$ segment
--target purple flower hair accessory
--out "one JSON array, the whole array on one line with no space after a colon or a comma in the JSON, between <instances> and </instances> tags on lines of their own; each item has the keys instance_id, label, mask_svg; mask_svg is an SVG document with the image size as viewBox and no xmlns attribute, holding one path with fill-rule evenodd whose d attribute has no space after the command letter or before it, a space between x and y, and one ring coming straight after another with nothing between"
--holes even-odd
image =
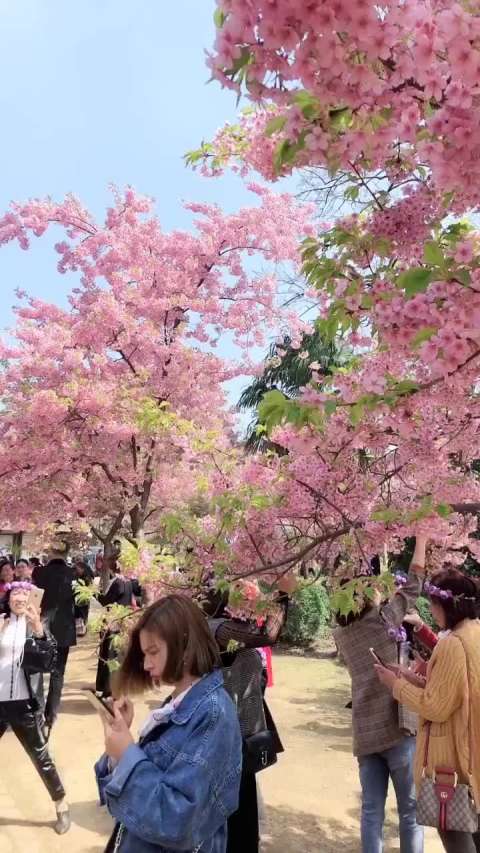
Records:
<instances>
[{"instance_id":1,"label":"purple flower hair accessory","mask_svg":"<svg viewBox=\"0 0 480 853\"><path fill-rule=\"evenodd\" d=\"M453 593L449 590L441 589L433 584L427 581L424 585L424 589L428 596L440 598L445 600L448 599L453 599L454 597Z\"/></svg>"},{"instance_id":2,"label":"purple flower hair accessory","mask_svg":"<svg viewBox=\"0 0 480 853\"><path fill-rule=\"evenodd\" d=\"M5 585L5 590L9 592L18 590L22 590L29 591L35 587L32 583L25 581L15 581Z\"/></svg>"},{"instance_id":3,"label":"purple flower hair accessory","mask_svg":"<svg viewBox=\"0 0 480 853\"><path fill-rule=\"evenodd\" d=\"M477 596L468 596L463 593L456 595L450 590L446 589L442 589L427 581L424 585L424 590L429 597L436 597L445 600L454 599L452 600L477 601Z\"/></svg>"},{"instance_id":4,"label":"purple flower hair accessory","mask_svg":"<svg viewBox=\"0 0 480 853\"><path fill-rule=\"evenodd\" d=\"M407 578L404 574L400 573L397 573L394 575L395 585L399 587L404 586L407 582Z\"/></svg>"}]
</instances>

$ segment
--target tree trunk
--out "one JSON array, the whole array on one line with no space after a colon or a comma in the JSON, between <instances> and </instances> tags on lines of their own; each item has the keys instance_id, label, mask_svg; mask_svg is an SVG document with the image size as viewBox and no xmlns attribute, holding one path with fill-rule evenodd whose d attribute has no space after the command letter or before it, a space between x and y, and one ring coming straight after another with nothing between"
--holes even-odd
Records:
<instances>
[{"instance_id":1,"label":"tree trunk","mask_svg":"<svg viewBox=\"0 0 480 853\"><path fill-rule=\"evenodd\" d=\"M130 510L131 530L132 538L138 546L144 540L144 514L139 504L137 504Z\"/></svg>"},{"instance_id":2,"label":"tree trunk","mask_svg":"<svg viewBox=\"0 0 480 853\"><path fill-rule=\"evenodd\" d=\"M102 592L106 591L110 577L110 568L114 554L113 541L113 536L108 536L103 542L103 565L100 574L100 587Z\"/></svg>"}]
</instances>

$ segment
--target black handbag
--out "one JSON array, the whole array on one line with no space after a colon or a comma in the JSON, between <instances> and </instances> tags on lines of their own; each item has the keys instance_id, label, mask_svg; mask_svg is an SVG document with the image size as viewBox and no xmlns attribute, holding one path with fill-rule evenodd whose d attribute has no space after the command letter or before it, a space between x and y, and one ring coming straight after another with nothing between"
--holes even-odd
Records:
<instances>
[{"instance_id":1,"label":"black handbag","mask_svg":"<svg viewBox=\"0 0 480 853\"><path fill-rule=\"evenodd\" d=\"M277 753L275 733L267 729L261 731L243 739L243 772L249 774L255 774L275 764L278 760Z\"/></svg>"},{"instance_id":2,"label":"black handbag","mask_svg":"<svg viewBox=\"0 0 480 853\"><path fill-rule=\"evenodd\" d=\"M51 638L47 639L28 636L25 642L22 667L25 672L30 675L41 673L50 673L53 669L55 665L57 650L55 641Z\"/></svg>"}]
</instances>

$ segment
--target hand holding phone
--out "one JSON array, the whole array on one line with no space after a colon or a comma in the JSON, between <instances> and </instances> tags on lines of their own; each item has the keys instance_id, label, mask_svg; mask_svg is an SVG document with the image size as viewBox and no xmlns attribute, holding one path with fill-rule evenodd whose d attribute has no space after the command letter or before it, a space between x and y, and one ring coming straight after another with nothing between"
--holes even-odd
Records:
<instances>
[{"instance_id":1,"label":"hand holding phone","mask_svg":"<svg viewBox=\"0 0 480 853\"><path fill-rule=\"evenodd\" d=\"M368 649L370 653L374 659L376 663L388 669L388 665L382 660L373 647L372 647Z\"/></svg>"},{"instance_id":2,"label":"hand holding phone","mask_svg":"<svg viewBox=\"0 0 480 853\"><path fill-rule=\"evenodd\" d=\"M36 610L40 610L41 603L44 595L44 590L34 586L30 589L28 597L27 606L33 605Z\"/></svg>"},{"instance_id":3,"label":"hand holding phone","mask_svg":"<svg viewBox=\"0 0 480 853\"><path fill-rule=\"evenodd\" d=\"M123 696L114 702L116 708L118 709L126 723L129 729L131 726L133 721L134 715L134 708L133 704L129 698Z\"/></svg>"},{"instance_id":4,"label":"hand holding phone","mask_svg":"<svg viewBox=\"0 0 480 853\"><path fill-rule=\"evenodd\" d=\"M115 717L114 713L108 701L96 695L95 691L90 688L86 688L85 693L86 697L94 708L101 716L105 717L105 713L110 717Z\"/></svg>"}]
</instances>

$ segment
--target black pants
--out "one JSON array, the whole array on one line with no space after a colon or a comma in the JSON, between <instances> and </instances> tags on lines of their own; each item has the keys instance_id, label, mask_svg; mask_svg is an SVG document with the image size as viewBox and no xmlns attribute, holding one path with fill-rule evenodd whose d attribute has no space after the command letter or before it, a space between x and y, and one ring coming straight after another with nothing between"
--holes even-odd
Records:
<instances>
[{"instance_id":1,"label":"black pants","mask_svg":"<svg viewBox=\"0 0 480 853\"><path fill-rule=\"evenodd\" d=\"M480 849L480 823L479 826L479 831L473 834L462 832L446 831L448 832L439 832L446 853L479 853Z\"/></svg>"},{"instance_id":2,"label":"black pants","mask_svg":"<svg viewBox=\"0 0 480 853\"><path fill-rule=\"evenodd\" d=\"M48 694L45 707L45 718L47 725L52 726L58 714L63 686L66 666L70 648L58 646L55 666L50 675L50 681Z\"/></svg>"},{"instance_id":3,"label":"black pants","mask_svg":"<svg viewBox=\"0 0 480 853\"><path fill-rule=\"evenodd\" d=\"M227 853L258 853L259 847L259 822L256 778L254 774L242 774L239 799L239 808L228 820L228 830Z\"/></svg>"},{"instance_id":4,"label":"black pants","mask_svg":"<svg viewBox=\"0 0 480 853\"><path fill-rule=\"evenodd\" d=\"M6 730L10 726L37 770L49 793L52 800L56 802L64 798L65 792L54 763L48 751L48 746L43 735L39 722L39 716L33 711L29 701L12 701L8 702L0 702L0 737L2 737Z\"/></svg>"},{"instance_id":5,"label":"black pants","mask_svg":"<svg viewBox=\"0 0 480 853\"><path fill-rule=\"evenodd\" d=\"M81 618L86 625L88 621L90 605L88 604L86 605L75 605L75 619Z\"/></svg>"}]
</instances>

